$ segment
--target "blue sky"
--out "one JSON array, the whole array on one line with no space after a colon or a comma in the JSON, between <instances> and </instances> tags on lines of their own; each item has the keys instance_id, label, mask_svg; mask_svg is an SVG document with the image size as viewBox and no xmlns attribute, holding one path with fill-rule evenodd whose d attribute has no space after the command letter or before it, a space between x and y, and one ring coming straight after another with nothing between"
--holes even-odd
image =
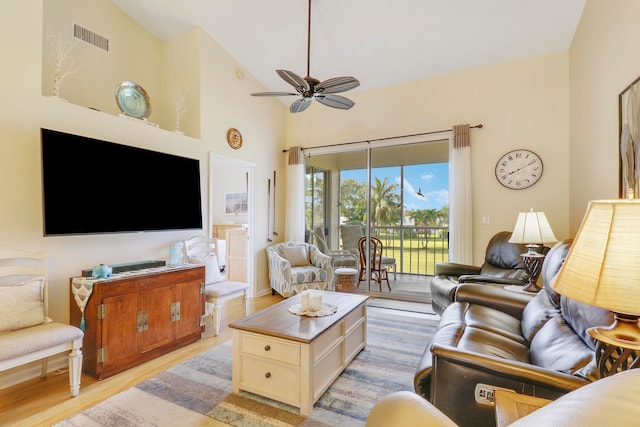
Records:
<instances>
[{"instance_id":1,"label":"blue sky","mask_svg":"<svg viewBox=\"0 0 640 427\"><path fill-rule=\"evenodd\" d=\"M404 201L405 209L409 210L441 208L449 204L448 199L448 163L435 163L431 164L404 166ZM386 177L389 177L390 181L399 185L400 183L400 167L387 167L372 169L372 181L376 176L382 180ZM341 173L341 180L351 178L361 182L366 182L366 170L343 170ZM420 197L417 193L420 190L425 197Z\"/></svg>"}]
</instances>

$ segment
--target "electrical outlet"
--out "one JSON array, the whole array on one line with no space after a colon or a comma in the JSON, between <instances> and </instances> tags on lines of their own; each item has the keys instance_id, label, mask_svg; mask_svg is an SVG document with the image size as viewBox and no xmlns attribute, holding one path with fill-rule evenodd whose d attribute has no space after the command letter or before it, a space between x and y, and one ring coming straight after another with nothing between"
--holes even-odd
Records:
<instances>
[{"instance_id":1,"label":"electrical outlet","mask_svg":"<svg viewBox=\"0 0 640 427\"><path fill-rule=\"evenodd\" d=\"M482 405L490 406L494 406L495 398L495 390L500 389L514 392L514 390L491 386L486 384L478 383L475 388L474 396L476 402Z\"/></svg>"}]
</instances>

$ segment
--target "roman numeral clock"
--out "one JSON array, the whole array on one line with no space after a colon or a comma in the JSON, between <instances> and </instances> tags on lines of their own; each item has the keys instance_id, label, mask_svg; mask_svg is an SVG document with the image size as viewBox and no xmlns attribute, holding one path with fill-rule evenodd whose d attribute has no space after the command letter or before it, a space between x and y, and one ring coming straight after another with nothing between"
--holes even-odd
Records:
<instances>
[{"instance_id":1,"label":"roman numeral clock","mask_svg":"<svg viewBox=\"0 0 640 427\"><path fill-rule=\"evenodd\" d=\"M541 177L543 170L543 164L541 158L535 153L526 149L516 149L505 154L496 162L495 174L498 181L506 188L519 190L528 188L534 185Z\"/></svg>"}]
</instances>

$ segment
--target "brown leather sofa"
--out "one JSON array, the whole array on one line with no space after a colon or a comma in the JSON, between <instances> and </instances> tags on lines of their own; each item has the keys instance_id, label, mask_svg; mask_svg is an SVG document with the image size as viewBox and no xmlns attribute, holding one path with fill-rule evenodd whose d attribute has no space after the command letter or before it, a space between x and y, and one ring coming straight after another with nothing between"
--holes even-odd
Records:
<instances>
[{"instance_id":1,"label":"brown leather sofa","mask_svg":"<svg viewBox=\"0 0 640 427\"><path fill-rule=\"evenodd\" d=\"M571 392L522 418L512 423L509 427L568 427L637 426L640 422L640 369L632 369L595 382L579 389ZM366 427L457 427L455 423L430 403L413 393L405 391L389 394L375 405L367 418Z\"/></svg>"},{"instance_id":2,"label":"brown leather sofa","mask_svg":"<svg viewBox=\"0 0 640 427\"><path fill-rule=\"evenodd\" d=\"M433 309L436 313L441 315L445 308L455 300L455 294L459 284L472 282L476 283L495 284L499 286L510 285L517 285L524 286L527 282L529 277L520 254L527 252L527 245L509 243L512 233L508 231L502 231L493 236L487 245L485 261L481 267L456 263L446 262L436 264L434 277L430 285Z\"/></svg>"},{"instance_id":3,"label":"brown leather sofa","mask_svg":"<svg viewBox=\"0 0 640 427\"><path fill-rule=\"evenodd\" d=\"M492 286L473 284L461 284L456 293L456 301L443 311L439 325L423 355L414 378L415 391L433 404L460 426L494 426L493 407L476 401L476 386L507 389L552 400L599 378L595 357L595 341L584 332L591 326L612 324L612 314L608 311L571 300L554 292L551 285L569 250L570 240L556 244L548 253L543 265L541 276L544 289L533 297Z\"/></svg>"}]
</instances>

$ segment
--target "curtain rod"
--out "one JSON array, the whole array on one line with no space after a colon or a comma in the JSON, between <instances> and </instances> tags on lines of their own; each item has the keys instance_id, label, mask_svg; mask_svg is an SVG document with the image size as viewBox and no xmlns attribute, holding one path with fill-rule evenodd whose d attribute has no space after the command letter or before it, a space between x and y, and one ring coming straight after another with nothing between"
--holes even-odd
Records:
<instances>
[{"instance_id":1,"label":"curtain rod","mask_svg":"<svg viewBox=\"0 0 640 427\"><path fill-rule=\"evenodd\" d=\"M305 150L319 148L324 148L340 146L365 143L395 139L427 135L433 134L453 131L453 129L447 129L443 130L426 132L389 137L382 138L370 139L365 140L340 143L302 148L303 152ZM484 125L480 124L474 126L470 126L471 130L473 128L482 129ZM289 149L284 149L283 153L289 152Z\"/></svg>"}]
</instances>

